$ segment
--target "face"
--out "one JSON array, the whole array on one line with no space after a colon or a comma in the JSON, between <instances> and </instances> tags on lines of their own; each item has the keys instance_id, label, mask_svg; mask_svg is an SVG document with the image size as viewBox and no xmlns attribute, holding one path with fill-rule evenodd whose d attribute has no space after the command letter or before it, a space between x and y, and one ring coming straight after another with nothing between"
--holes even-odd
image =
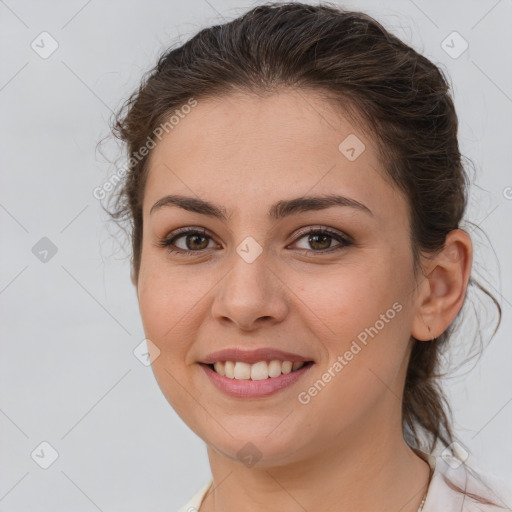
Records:
<instances>
[{"instance_id":1,"label":"face","mask_svg":"<svg viewBox=\"0 0 512 512\"><path fill-rule=\"evenodd\" d=\"M400 406L414 313L414 281L407 200L385 179L374 141L313 92L281 92L265 97L240 94L201 101L153 148L143 202L143 243L137 293L146 337L154 344L152 368L163 394L181 417L216 453L237 461L248 450L262 457L260 464L269 466L311 457L334 446L377 435L374 429L401 429ZM186 196L190 201L171 199L166 196ZM324 198L336 196L347 198L329 202Z\"/></svg>"}]
</instances>

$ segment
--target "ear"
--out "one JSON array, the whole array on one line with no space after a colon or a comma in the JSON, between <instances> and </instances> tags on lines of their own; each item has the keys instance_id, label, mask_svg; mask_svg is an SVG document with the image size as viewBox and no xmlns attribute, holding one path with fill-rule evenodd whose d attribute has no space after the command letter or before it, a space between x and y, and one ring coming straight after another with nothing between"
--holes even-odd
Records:
<instances>
[{"instance_id":1,"label":"ear","mask_svg":"<svg viewBox=\"0 0 512 512\"><path fill-rule=\"evenodd\" d=\"M463 305L471 273L473 254L471 239L468 233L459 229L451 231L447 236L443 250L432 259L427 260L426 276L422 276L416 299L416 309L412 326L411 335L418 340L429 341L441 335L453 321Z\"/></svg>"}]
</instances>

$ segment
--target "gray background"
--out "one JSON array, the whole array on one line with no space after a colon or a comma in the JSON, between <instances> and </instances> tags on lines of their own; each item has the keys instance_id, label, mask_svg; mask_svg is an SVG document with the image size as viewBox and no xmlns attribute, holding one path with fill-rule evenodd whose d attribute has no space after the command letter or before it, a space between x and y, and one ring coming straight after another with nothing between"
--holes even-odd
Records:
<instances>
[{"instance_id":1,"label":"gray background","mask_svg":"<svg viewBox=\"0 0 512 512\"><path fill-rule=\"evenodd\" d=\"M1 164L0 215L2 242L0 273L1 348L0 371L0 511L173 511L186 502L210 475L204 443L188 430L164 399L151 372L132 353L144 338L135 293L129 278L128 253L119 246L92 191L115 170L94 148L99 139L108 133L108 117L138 84L143 72L152 67L161 51L179 36L183 41L201 28L241 14L255 3L231 0L147 1L46 1L0 0L1 67L0 74L0 160ZM486 237L474 229L475 275L483 275L503 306L503 325L474 370L453 376L446 384L455 414L457 431L470 453L470 463L512 487L512 389L510 332L512 292L511 254L512 174L510 170L512 122L512 0L482 0L474 1L344 1L343 6L366 11L443 68L451 78L460 121L460 140L463 152L476 164L468 218L486 230L495 252L488 248ZM468 321L457 340L461 353L475 331L474 310L478 310L487 333L492 325L492 307L472 290L473 301L466 311ZM440 45L455 30L470 44L458 58L450 57ZM60 46L45 60L30 45L46 30ZM32 249L45 236L58 248L41 262ZM46 470L37 465L50 453L39 445L46 440L58 453L58 459ZM455 52L462 42L453 42Z\"/></svg>"}]
</instances>

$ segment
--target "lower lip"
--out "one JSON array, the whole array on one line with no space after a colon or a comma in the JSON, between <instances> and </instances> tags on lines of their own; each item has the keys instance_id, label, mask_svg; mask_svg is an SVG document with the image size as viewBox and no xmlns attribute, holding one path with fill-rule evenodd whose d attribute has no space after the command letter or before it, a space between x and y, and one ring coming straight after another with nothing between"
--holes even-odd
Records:
<instances>
[{"instance_id":1,"label":"lower lip","mask_svg":"<svg viewBox=\"0 0 512 512\"><path fill-rule=\"evenodd\" d=\"M278 377L270 377L264 380L245 380L231 379L221 375L214 371L208 365L200 363L200 366L214 385L222 392L232 397L241 398L258 398L270 396L285 388L290 386L300 379L314 364L309 363L300 369L287 374L283 374Z\"/></svg>"}]
</instances>

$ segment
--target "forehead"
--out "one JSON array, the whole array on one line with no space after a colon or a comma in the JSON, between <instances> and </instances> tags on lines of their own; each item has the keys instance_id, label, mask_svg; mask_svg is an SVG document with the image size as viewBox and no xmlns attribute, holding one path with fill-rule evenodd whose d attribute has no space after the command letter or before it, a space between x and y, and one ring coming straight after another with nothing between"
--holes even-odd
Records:
<instances>
[{"instance_id":1,"label":"forehead","mask_svg":"<svg viewBox=\"0 0 512 512\"><path fill-rule=\"evenodd\" d=\"M312 194L339 193L361 202L377 213L390 214L390 208L405 208L405 202L397 190L384 179L384 171L373 139L342 115L340 109L311 92L288 91L261 96L238 93L200 101L166 133L151 152L144 201L144 211L147 216L153 204L164 195L177 193L196 196L216 202L222 202L229 214L244 210L259 213L278 200Z\"/></svg>"}]
</instances>

